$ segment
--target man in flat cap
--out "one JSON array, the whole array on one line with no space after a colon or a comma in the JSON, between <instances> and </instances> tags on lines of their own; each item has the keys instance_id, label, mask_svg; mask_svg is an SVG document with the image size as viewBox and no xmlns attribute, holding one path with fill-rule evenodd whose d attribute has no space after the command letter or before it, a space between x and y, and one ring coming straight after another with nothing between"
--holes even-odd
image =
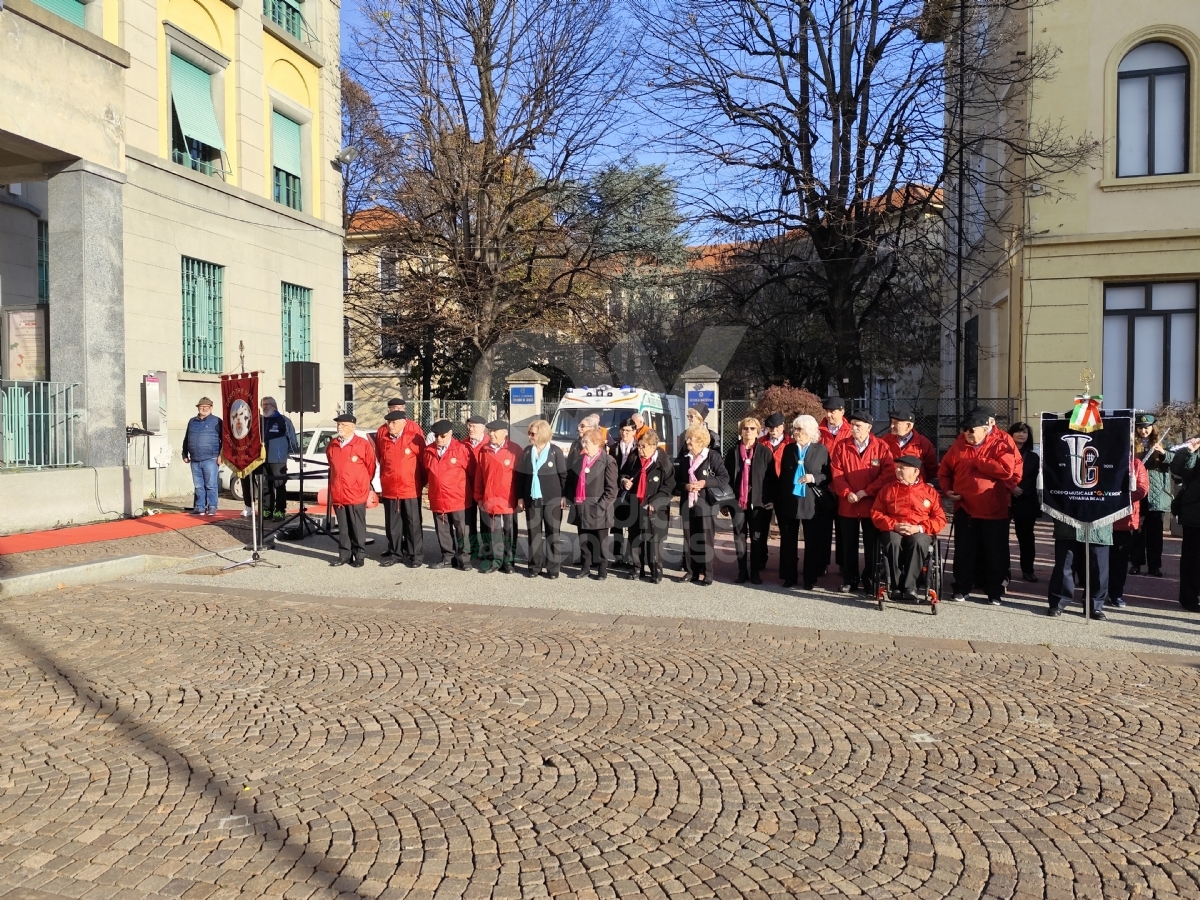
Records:
<instances>
[{"instance_id":1,"label":"man in flat cap","mask_svg":"<svg viewBox=\"0 0 1200 900\"><path fill-rule=\"evenodd\" d=\"M182 447L182 462L190 465L194 486L194 497L193 514L215 516L217 508L219 477L218 464L223 440L222 421L212 414L213 402L209 397L203 397L196 403L197 415L188 421Z\"/></svg>"},{"instance_id":2,"label":"man in flat cap","mask_svg":"<svg viewBox=\"0 0 1200 900\"><path fill-rule=\"evenodd\" d=\"M517 484L514 476L521 453L521 448L508 439L509 423L503 420L494 420L486 425L490 441L478 452L474 494L480 513L480 571L486 574L499 570L507 574L512 574L515 555Z\"/></svg>"},{"instance_id":3,"label":"man in flat cap","mask_svg":"<svg viewBox=\"0 0 1200 900\"><path fill-rule=\"evenodd\" d=\"M721 444L716 432L707 426L707 417L710 411L706 403L698 402L686 410L685 414L686 424L688 428L698 425L702 425L708 429L710 440L710 449L715 453L719 453Z\"/></svg>"},{"instance_id":4,"label":"man in flat cap","mask_svg":"<svg viewBox=\"0 0 1200 900\"><path fill-rule=\"evenodd\" d=\"M826 414L818 424L819 438L832 460L834 449L837 445L850 439L851 428L845 417L845 403L841 397L834 395L821 402ZM835 546L835 559L841 571L842 539L840 530L835 533L836 518L829 516L819 516L814 519L816 535L815 551L819 557L814 563L814 570L818 570L823 574L827 569L830 562L830 551L829 546L832 540ZM806 562L809 551L806 544L805 551ZM820 563L818 568L816 562Z\"/></svg>"},{"instance_id":5,"label":"man in flat cap","mask_svg":"<svg viewBox=\"0 0 1200 900\"><path fill-rule=\"evenodd\" d=\"M467 438L463 443L468 447L474 466L478 465L480 451L489 444L486 427L487 421L483 416L472 415L466 420ZM469 553L472 561L478 561L480 553L479 522L478 508L473 497L473 480L465 513L468 532Z\"/></svg>"},{"instance_id":6,"label":"man in flat cap","mask_svg":"<svg viewBox=\"0 0 1200 900\"><path fill-rule=\"evenodd\" d=\"M838 499L837 524L843 582L840 589L844 594L859 589L860 585L869 593L874 592L876 567L878 556L877 531L872 520L872 510L875 498L882 489L894 479L894 460L887 444L872 434L872 418L868 412L854 412L850 418L850 439L835 441L831 456L831 486ZM864 557L861 583L859 563L859 533L861 529Z\"/></svg>"},{"instance_id":7,"label":"man in flat cap","mask_svg":"<svg viewBox=\"0 0 1200 900\"><path fill-rule=\"evenodd\" d=\"M408 419L404 404L400 399L400 409L393 409L386 414L385 421L375 435L376 452L379 463L380 486L384 509L387 544L381 565L389 566L400 560L409 568L418 567L423 560L423 527L420 497L424 484L419 457L426 444L424 432L414 421ZM398 401L389 401L389 408Z\"/></svg>"},{"instance_id":8,"label":"man in flat cap","mask_svg":"<svg viewBox=\"0 0 1200 900\"><path fill-rule=\"evenodd\" d=\"M884 486L877 495L872 508L872 522L880 534L882 555L886 559L893 583L885 586L890 590L898 585L901 598L909 602L918 602L917 585L923 561L929 554L936 536L946 526L946 518L938 491L923 481L921 474L925 462L919 456L906 454L895 458L895 481Z\"/></svg>"},{"instance_id":9,"label":"man in flat cap","mask_svg":"<svg viewBox=\"0 0 1200 900\"><path fill-rule=\"evenodd\" d=\"M364 565L366 528L365 513L376 466L376 456L372 443L355 432L356 417L347 413L335 417L337 433L325 449L329 468L328 501L334 509L339 526L338 536L339 556L331 565L338 566L348 563L356 568Z\"/></svg>"},{"instance_id":10,"label":"man in flat cap","mask_svg":"<svg viewBox=\"0 0 1200 900\"><path fill-rule=\"evenodd\" d=\"M992 605L1000 605L1008 559L1008 526L1012 487L1019 486L1023 472L1023 461L1009 435L1001 429L991 427L987 413L974 410L963 422L961 434L945 455L939 467L939 482L947 497L954 501L954 558L952 600L964 602L974 587L984 592Z\"/></svg>"},{"instance_id":11,"label":"man in flat cap","mask_svg":"<svg viewBox=\"0 0 1200 900\"><path fill-rule=\"evenodd\" d=\"M915 429L915 414L911 408L901 407L890 411L890 432L882 438L889 446L895 458L905 455L917 456L922 462L922 479L928 485L933 485L937 476L938 458L936 449L931 441Z\"/></svg>"},{"instance_id":12,"label":"man in flat cap","mask_svg":"<svg viewBox=\"0 0 1200 900\"><path fill-rule=\"evenodd\" d=\"M464 571L468 566L466 508L473 495L473 483L475 472L475 460L467 444L454 439L452 422L443 419L435 422L431 428L434 440L422 449L421 466L428 484L428 497L441 557L428 568L437 569L450 565Z\"/></svg>"}]
</instances>

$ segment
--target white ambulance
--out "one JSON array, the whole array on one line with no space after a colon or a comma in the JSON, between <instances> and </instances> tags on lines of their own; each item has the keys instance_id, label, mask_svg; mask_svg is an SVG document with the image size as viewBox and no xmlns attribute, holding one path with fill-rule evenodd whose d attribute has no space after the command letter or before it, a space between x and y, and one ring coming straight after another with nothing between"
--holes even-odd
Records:
<instances>
[{"instance_id":1,"label":"white ambulance","mask_svg":"<svg viewBox=\"0 0 1200 900\"><path fill-rule=\"evenodd\" d=\"M596 413L600 418L600 426L608 429L610 442L617 439L620 422L636 412L641 413L646 423L657 433L661 444L673 457L678 451L677 444L686 424L684 400L680 397L627 386L600 385L595 387L583 387L570 390L563 397L552 419L553 441L565 453L578 436L578 425L583 418Z\"/></svg>"}]
</instances>

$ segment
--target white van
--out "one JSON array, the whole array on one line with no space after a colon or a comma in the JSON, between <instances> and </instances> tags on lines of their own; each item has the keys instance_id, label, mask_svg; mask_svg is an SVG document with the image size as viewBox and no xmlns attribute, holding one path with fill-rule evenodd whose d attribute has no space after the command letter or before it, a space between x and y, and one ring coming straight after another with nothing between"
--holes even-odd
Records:
<instances>
[{"instance_id":1,"label":"white van","mask_svg":"<svg viewBox=\"0 0 1200 900\"><path fill-rule=\"evenodd\" d=\"M552 441L565 453L578 436L578 425L583 418L596 413L600 418L600 426L608 429L610 439L616 439L620 422L636 412L641 413L645 421L658 435L662 446L673 456L677 453L677 441L685 427L685 406L681 397L625 386L619 388L608 385L572 389L564 395L551 422L553 433Z\"/></svg>"}]
</instances>

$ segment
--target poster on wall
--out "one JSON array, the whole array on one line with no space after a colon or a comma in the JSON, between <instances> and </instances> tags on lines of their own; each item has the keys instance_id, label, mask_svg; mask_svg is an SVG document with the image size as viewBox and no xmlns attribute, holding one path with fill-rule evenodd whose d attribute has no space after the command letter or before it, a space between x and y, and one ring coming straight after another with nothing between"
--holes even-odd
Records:
<instances>
[{"instance_id":1,"label":"poster on wall","mask_svg":"<svg viewBox=\"0 0 1200 900\"><path fill-rule=\"evenodd\" d=\"M41 308L5 309L4 336L4 376L5 380L34 381L45 381L47 376L46 329L46 308Z\"/></svg>"}]
</instances>

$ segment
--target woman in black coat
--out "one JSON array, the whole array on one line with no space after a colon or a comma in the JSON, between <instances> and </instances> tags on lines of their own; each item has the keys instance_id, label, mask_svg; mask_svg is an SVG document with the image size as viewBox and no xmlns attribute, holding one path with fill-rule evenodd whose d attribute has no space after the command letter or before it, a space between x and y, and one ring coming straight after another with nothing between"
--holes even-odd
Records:
<instances>
[{"instance_id":1,"label":"woman in black coat","mask_svg":"<svg viewBox=\"0 0 1200 900\"><path fill-rule=\"evenodd\" d=\"M617 465L615 459L605 451L606 440L605 429L596 427L583 432L581 449L573 464L566 483L566 496L571 505L569 521L576 525L580 537L581 569L571 578L583 578L589 576L593 558L598 563L597 579L607 579L607 570L610 559L611 530L614 522L614 503L617 492Z\"/></svg>"},{"instance_id":2,"label":"woman in black coat","mask_svg":"<svg viewBox=\"0 0 1200 900\"><path fill-rule=\"evenodd\" d=\"M527 434L530 441L518 461L514 477L517 493L517 512L525 511L530 557L527 577L536 577L544 571L546 577L552 579L559 577L563 558L561 534L563 510L568 507L563 493L568 474L565 454L551 442L552 430L547 420L538 420L530 424Z\"/></svg>"},{"instance_id":3,"label":"woman in black coat","mask_svg":"<svg viewBox=\"0 0 1200 900\"><path fill-rule=\"evenodd\" d=\"M823 519L831 517L832 513L823 501L823 495L829 496L831 476L828 451L820 441L817 423L813 416L801 415L792 422L794 442L785 448L778 477L775 483L774 507L780 530L780 576L784 587L793 587L797 581L799 528L803 526L805 549L803 568L803 587L811 591L822 573L823 564L819 550Z\"/></svg>"},{"instance_id":4,"label":"woman in black coat","mask_svg":"<svg viewBox=\"0 0 1200 900\"><path fill-rule=\"evenodd\" d=\"M638 468L631 481L629 492L638 514L629 533L633 564L637 570L637 577L655 583L661 583L663 576L662 547L669 528L671 499L675 488L674 466L669 455L658 446L659 439L655 431L649 430L638 441Z\"/></svg>"},{"instance_id":5,"label":"woman in black coat","mask_svg":"<svg viewBox=\"0 0 1200 900\"><path fill-rule=\"evenodd\" d=\"M632 498L626 485L640 470L638 443L636 438L637 426L631 417L621 421L619 429L619 440L610 446L609 451L618 464L618 493L614 511L613 542L613 553L616 560L622 563L631 563L630 549L631 537L628 533L633 528L637 515L636 498Z\"/></svg>"},{"instance_id":6,"label":"woman in black coat","mask_svg":"<svg viewBox=\"0 0 1200 900\"><path fill-rule=\"evenodd\" d=\"M739 422L739 440L727 453L724 461L736 503L733 513L733 537L738 567L737 583L762 584L761 573L766 566L768 553L768 535L772 513L771 496L775 479L774 458L771 448L759 441L760 424L758 418L748 417ZM745 502L741 497L745 480Z\"/></svg>"},{"instance_id":7,"label":"woman in black coat","mask_svg":"<svg viewBox=\"0 0 1200 900\"><path fill-rule=\"evenodd\" d=\"M1036 550L1034 530L1035 523L1041 516L1041 507L1037 490L1037 484L1040 467L1040 457L1036 451L1031 430L1025 422L1017 422L1010 427L1009 432L1017 446L1023 462L1023 475L1020 484L1012 491L1013 495L1010 506L1010 513L1019 547L1020 564L1023 578L1028 582L1037 582L1034 566Z\"/></svg>"},{"instance_id":8,"label":"woman in black coat","mask_svg":"<svg viewBox=\"0 0 1200 900\"><path fill-rule=\"evenodd\" d=\"M680 497L684 544L685 571L690 573L692 583L707 586L712 583L711 565L714 555L714 523L720 507L714 501L713 491L729 485L728 473L717 451L710 448L710 432L702 425L695 425L688 428L684 435L684 449L676 464L676 492Z\"/></svg>"}]
</instances>

